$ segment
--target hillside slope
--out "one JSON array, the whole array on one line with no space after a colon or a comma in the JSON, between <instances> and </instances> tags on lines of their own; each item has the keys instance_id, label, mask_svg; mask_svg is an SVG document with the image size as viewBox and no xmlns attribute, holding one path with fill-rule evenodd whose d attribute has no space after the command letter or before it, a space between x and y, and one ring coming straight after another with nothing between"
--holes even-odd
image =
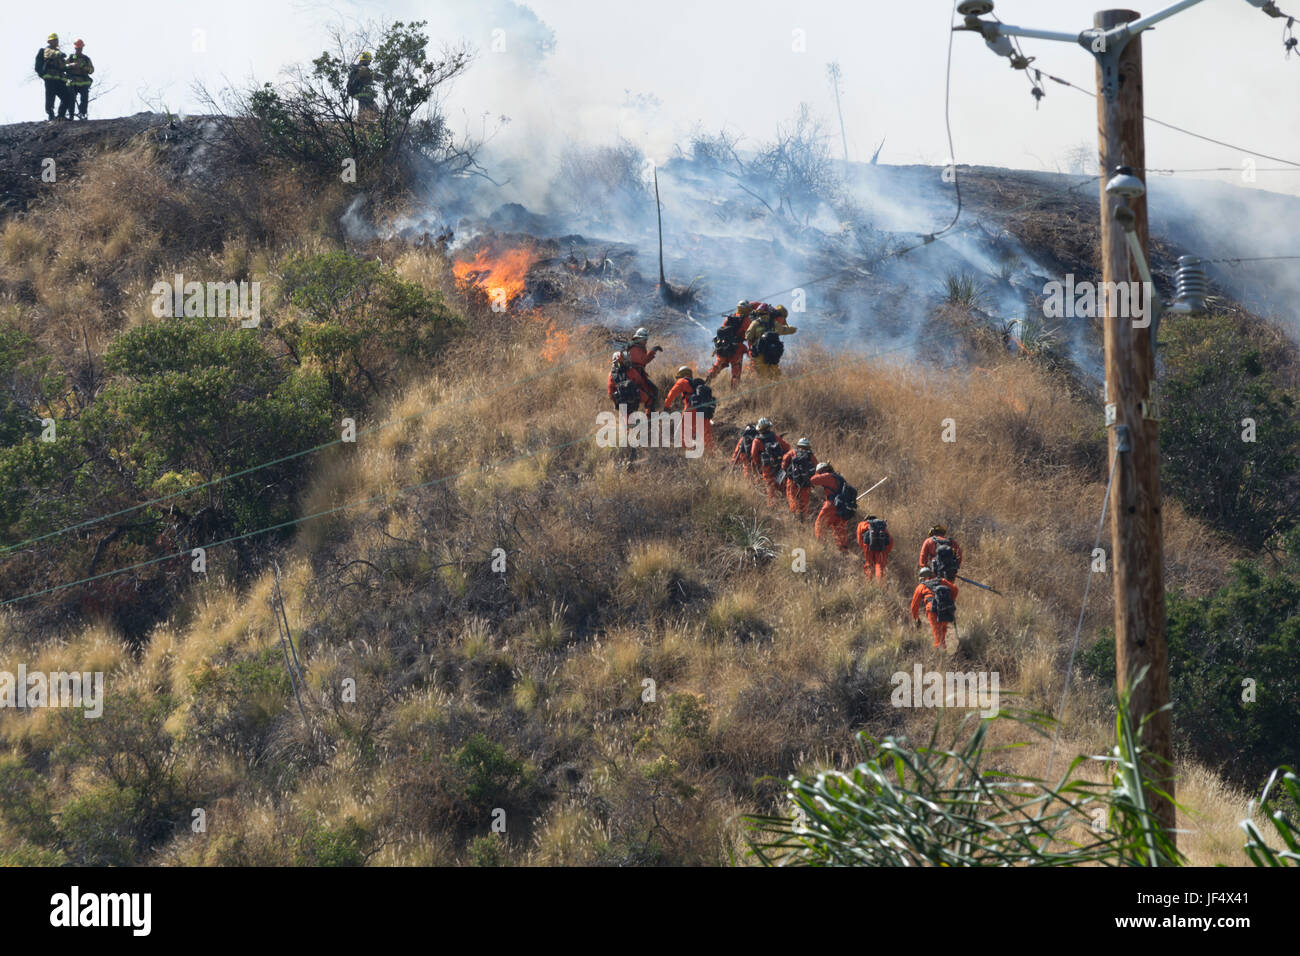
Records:
<instances>
[{"instance_id":1,"label":"hillside slope","mask_svg":"<svg viewBox=\"0 0 1300 956\"><path fill-rule=\"evenodd\" d=\"M857 731L927 738L938 719L950 730L963 713L892 707L892 674L913 668L997 672L1018 707L1054 711L1090 565L1106 467L1097 402L1032 355L964 344L966 374L834 346L800 330L774 386L746 375L734 393L719 379L718 456L690 460L674 449L603 449L595 441L611 345L631 319L653 325L662 393L678 363L703 368L707 351L684 312L665 307L642 278L605 271L583 278L602 294L593 307L576 285L545 304L496 312L456 274L446 245L370 240L338 259L339 220L350 201L268 171L258 185L280 203L244 221L239 207L183 246L201 202L178 164L137 142L101 157L70 189L34 203L0 235L5 318L69 364L81 339L42 326L64 300L52 273L93 285L101 305L79 310L95 337L84 345L91 381L58 419L82 422L122 374L112 344L154 324L144 291L173 269L266 281L261 345L280 367L338 385L310 312L292 279L304 262L379 263L399 281L396 309L419 289L454 313L466 332L436 350L370 366L388 373L321 406L331 438L342 415L356 419L357 442L323 442L284 483L294 525L249 545L214 546L206 577L173 561L159 605L163 618L128 643L110 615L11 604L0 621L1 669L104 671L111 694L99 721L60 710L0 713L0 860L28 863L155 864L719 864L744 850L738 814L779 809L784 775L849 764ZM860 489L889 478L864 504L886 517L898 544L883 588L864 580L860 556L839 554L725 464L740 427L762 415L791 440L803 435ZM945 522L965 549L964 571L1005 594L961 589L959 635L941 656L908 618L915 553L931 523ZM1180 761L1192 861L1241 863L1234 831L1246 799L1195 761ZM1194 597L1215 591L1241 547L1170 500L1164 510L1168 585ZM130 194L113 210L89 210L74 262L49 231L73 206L127 175L168 187L172 220ZM1069 693L1062 753L1101 753L1113 732L1106 687L1079 675ZM270 598L278 562L285 615L306 677L300 700L292 687ZM152 527L101 546L111 569L166 552ZM1092 583L1084 634L1094 640L1112 619L1109 578ZM1042 775L1047 747L1039 744L999 756L1004 770ZM176 466L116 446L104 456L124 472ZM925 299L927 319L960 328L975 312ZM192 831L192 808L206 809L206 831ZM282 434L286 455L310 444ZM996 742L1019 739L999 723ZM401 338L381 323L375 337Z\"/></svg>"}]
</instances>

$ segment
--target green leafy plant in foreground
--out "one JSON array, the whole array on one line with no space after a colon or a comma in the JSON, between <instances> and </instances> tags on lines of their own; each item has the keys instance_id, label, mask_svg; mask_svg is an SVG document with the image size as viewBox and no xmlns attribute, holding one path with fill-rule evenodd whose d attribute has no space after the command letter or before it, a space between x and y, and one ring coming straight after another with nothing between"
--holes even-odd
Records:
<instances>
[{"instance_id":1,"label":"green leafy plant in foreground","mask_svg":"<svg viewBox=\"0 0 1300 956\"><path fill-rule=\"evenodd\" d=\"M1042 735L1053 722L1043 714L1002 712L987 720L965 717L947 747L939 746L939 723L926 746L913 748L902 738L857 736L864 759L851 770L820 773L810 780L790 777L787 798L793 812L790 816L753 815L746 817L748 854L764 865L803 866L849 865L886 866L1052 866L1090 864L1112 866L1182 866L1186 862L1148 803L1153 796L1168 796L1152 786L1146 766L1152 758L1140 745L1124 696L1119 700L1115 746L1107 756L1076 757L1058 784L984 768L991 720L1012 719ZM1241 824L1249 836L1246 852L1257 865L1294 865L1300 861L1298 831L1283 811L1269 816L1287 849L1273 850L1250 819ZM1076 771L1089 760L1109 764L1111 782L1099 783L1077 778ZM1266 803L1276 776L1293 799L1300 797L1296 775L1284 768L1274 773L1260 803Z\"/></svg>"},{"instance_id":2,"label":"green leafy plant in foreground","mask_svg":"<svg viewBox=\"0 0 1300 956\"><path fill-rule=\"evenodd\" d=\"M1289 866L1300 866L1300 827L1288 817L1284 810L1274 808L1269 814L1269 820L1283 843L1284 849L1274 849L1266 843L1263 835L1250 817L1239 824L1248 837L1244 850L1256 866L1284 867ZM1290 767L1282 766L1272 772L1259 801L1261 811L1268 807L1270 792L1276 783L1280 783L1290 801L1291 808L1300 807L1300 779Z\"/></svg>"}]
</instances>

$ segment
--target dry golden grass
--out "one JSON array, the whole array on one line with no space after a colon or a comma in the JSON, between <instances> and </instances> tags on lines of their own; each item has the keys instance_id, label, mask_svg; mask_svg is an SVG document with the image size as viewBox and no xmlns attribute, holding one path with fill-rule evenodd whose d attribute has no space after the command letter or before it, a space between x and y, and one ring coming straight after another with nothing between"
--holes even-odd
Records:
<instances>
[{"instance_id":1,"label":"dry golden grass","mask_svg":"<svg viewBox=\"0 0 1300 956\"><path fill-rule=\"evenodd\" d=\"M185 760L223 800L228 822L199 842L179 839L156 855L161 863L291 862L290 819L362 824L379 844L371 864L464 863L472 837L487 832L487 810L449 802L445 760L475 732L498 741L534 775L512 795L507 863L721 863L739 838L736 815L775 807L784 774L853 761L856 731L928 738L935 714L890 707L890 675L920 662L928 669L995 670L1018 706L1055 711L1091 556L1106 467L1097 410L1073 402L1047 375L1008 360L963 379L798 347L775 388L719 390L719 456L692 461L670 451L602 449L592 441L605 400L608 344L599 332L575 333L552 362L543 357L547 323L520 318L506 336L498 326L455 345L440 366L358 427L400 421L320 454L304 515L386 495L303 524L282 565L286 606L308 676L306 696L327 753L279 790L227 754L194 751ZM863 507L887 518L897 544L883 588L863 578L860 554L842 555L724 466L737 429L764 414L791 440L803 435L860 489L889 476ZM102 657L136 688L168 688L178 702L171 728L180 739L190 727L195 676L277 644L265 573L241 594L211 583L196 590L186 612L158 631L138 661ZM955 657L939 656L906 616L920 541L933 523L944 522L965 550L965 573L1001 588L1003 597L962 586ZM1182 844L1196 862L1244 862L1226 827L1243 804L1201 769L1185 764L1183 800L1203 818ZM1226 557L1172 501L1165 510L1170 584L1199 592L1216 585ZM1105 693L1081 680L1070 696L1054 776L1079 752L1103 753L1111 740ZM1082 647L1111 619L1111 578L1099 574L1093 583ZM291 699L271 738L279 753L305 754L310 746ZM399 256L401 274L444 288L449 279L430 256ZM676 694L699 695L705 722L688 733L668 718ZM1015 773L1044 774L1048 745L1040 742L1000 758ZM31 237L12 224L0 238L5 262L32 262ZM758 520L776 556L747 553L740 527ZM656 367L670 369L696 355L670 339ZM351 676L361 690L355 710L338 704L340 683ZM998 724L995 743L1028 739L1020 727ZM222 254L237 265L255 252L229 243ZM75 653L87 659L103 652L88 633ZM505 573L490 568L496 547L508 553ZM941 440L946 418L956 423L956 442ZM795 548L804 550L807 570L795 571Z\"/></svg>"},{"instance_id":2,"label":"dry golden grass","mask_svg":"<svg viewBox=\"0 0 1300 956\"><path fill-rule=\"evenodd\" d=\"M178 178L156 161L154 147L138 144L107 151L82 164L81 174L60 184L22 216L8 219L0 231L0 285L20 307L20 326L61 356L102 352L116 332L152 318L152 285L181 273L189 280L233 281L246 278L272 285L277 258L301 247L322 247L324 230L311 227L340 201L336 191L310 192L302 179L282 171L244 181L239 188L213 193L202 182Z\"/></svg>"},{"instance_id":3,"label":"dry golden grass","mask_svg":"<svg viewBox=\"0 0 1300 956\"><path fill-rule=\"evenodd\" d=\"M966 571L997 584L1008 595L1002 599L966 586L961 593L962 669L997 668L1020 705L1055 710L1066 650L1085 579L1101 496L1099 442L1089 429L1093 412L1065 399L1053 383L1021 366L994 367L965 385L897 369L806 354L779 387L724 402L716 423L721 433L765 413L790 437L808 433L820 454L862 487L887 474L892 479L871 497L871 510L887 517L899 543L884 591L861 579L858 559L837 556L778 510L771 518L782 555L764 567L726 578L692 547L707 531L691 527L692 501L750 492L715 462L641 462L629 473L617 454L583 446L552 455L536 454L483 476L477 472L495 456L545 445L544 437L569 440L593 429L605 372L599 359L556 372L531 391L525 415L496 401L464 398L495 386L498 379L473 364L457 381L419 389L419 402L441 394L444 406L403 426L404 462L453 461L474 473L457 482L458 495L526 495L572 469L574 496L616 496L624 513L656 516L679 529L678 538L601 538L591 544L622 570L614 594L651 626L619 629L569 651L559 681L546 690L566 718L635 705L642 677L664 675L646 654L671 640L671 687L700 691L712 704L711 748L719 765L734 773L787 772L813 752L844 756L859 723L826 704L828 674L859 681L846 694L888 695L888 674L925 654L925 643L904 626L912 555L931 523L945 521L966 549ZM1172 582L1195 590L1216 584L1225 554L1206 550L1194 522L1169 506L1169 541ZM1065 717L1073 730L1057 761L1058 773L1081 742L1100 752L1108 742L1109 720L1099 692L1085 688L1073 694ZM540 551L560 558L579 531L570 517L552 512L538 518ZM364 477L339 476L349 490L400 479L401 461L359 458ZM1092 633L1109 618L1109 578L1094 585L1086 631ZM582 815L569 808L546 827L546 841L574 839ZM509 366L519 374L545 373L525 342L515 342ZM705 591L699 611L674 613L672 595L697 587ZM1045 747L1034 747L1014 770L1045 769ZM798 546L809 552L809 572L792 574L788 552ZM539 682L522 683L514 701L534 711ZM942 419L956 419L958 442L941 442ZM596 342L578 340L560 364L586 350L599 355ZM903 722L915 732L927 731L928 714ZM538 860L567 858L556 849L538 851ZM876 728L897 727L896 715L885 714ZM1030 451L1016 436L1034 434ZM399 413L414 413L409 397Z\"/></svg>"}]
</instances>

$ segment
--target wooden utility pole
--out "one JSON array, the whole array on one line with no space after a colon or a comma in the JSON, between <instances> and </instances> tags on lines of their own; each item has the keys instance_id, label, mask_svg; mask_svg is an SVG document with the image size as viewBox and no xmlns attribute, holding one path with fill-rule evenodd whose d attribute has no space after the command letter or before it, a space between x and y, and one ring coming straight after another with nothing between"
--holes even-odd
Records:
<instances>
[{"instance_id":1,"label":"wooden utility pole","mask_svg":"<svg viewBox=\"0 0 1300 956\"><path fill-rule=\"evenodd\" d=\"M1157 422L1152 401L1154 377L1154 325L1135 329L1134 319L1141 316L1137 304L1130 301L1129 315L1111 315L1117 297L1105 293L1105 367L1107 412L1110 456L1119 455L1109 501L1113 556L1117 677L1120 689L1131 689L1130 712L1135 728L1150 715L1139 739L1152 758L1145 769L1149 780L1172 799L1174 793L1170 711L1162 709L1170 699L1166 640ZM1134 175L1146 182L1140 34L1130 37L1118 56L1115 95L1105 96L1105 76L1101 58L1097 67L1101 192L1101 244L1104 291L1140 279L1123 231L1114 214L1120 201L1106 193L1106 183L1120 165L1131 166ZM1094 26L1103 31L1140 18L1138 12L1108 9L1095 15ZM1129 201L1142 249L1149 246L1146 195ZM1173 840L1175 817L1172 801L1151 794L1148 802ZM1148 672L1137 687L1132 683L1144 666ZM1119 451L1126 437L1128 450Z\"/></svg>"}]
</instances>

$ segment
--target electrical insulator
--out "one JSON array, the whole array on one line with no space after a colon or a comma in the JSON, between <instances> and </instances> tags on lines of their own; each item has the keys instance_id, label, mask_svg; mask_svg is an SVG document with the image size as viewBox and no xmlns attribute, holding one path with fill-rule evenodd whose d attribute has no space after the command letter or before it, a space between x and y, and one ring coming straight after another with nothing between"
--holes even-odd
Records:
<instances>
[{"instance_id":1,"label":"electrical insulator","mask_svg":"<svg viewBox=\"0 0 1300 956\"><path fill-rule=\"evenodd\" d=\"M1005 36L998 36L994 38L985 40L986 44L993 52L999 56L1013 58L1014 50L1013 45L1010 39Z\"/></svg>"},{"instance_id":2,"label":"electrical insulator","mask_svg":"<svg viewBox=\"0 0 1300 956\"><path fill-rule=\"evenodd\" d=\"M1206 297L1208 293L1208 279L1204 264L1198 257L1187 255L1179 257L1177 270L1174 279L1175 301L1171 310L1178 314L1187 315L1207 312Z\"/></svg>"}]
</instances>

